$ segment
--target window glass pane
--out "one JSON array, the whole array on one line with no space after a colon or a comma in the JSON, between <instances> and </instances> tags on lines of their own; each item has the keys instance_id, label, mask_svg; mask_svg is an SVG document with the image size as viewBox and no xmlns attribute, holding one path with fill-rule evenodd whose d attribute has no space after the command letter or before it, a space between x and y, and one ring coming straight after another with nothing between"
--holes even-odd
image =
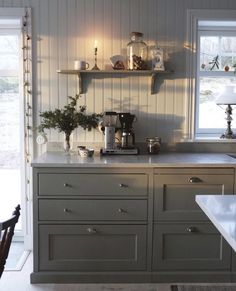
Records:
<instances>
[{"instance_id":1,"label":"window glass pane","mask_svg":"<svg viewBox=\"0 0 236 291\"><path fill-rule=\"evenodd\" d=\"M226 36L222 36L200 36L200 70L209 71L219 71L217 70L223 71L227 65L231 71L234 70L235 61L234 57L236 53L236 37Z\"/></svg>"},{"instance_id":2,"label":"window glass pane","mask_svg":"<svg viewBox=\"0 0 236 291\"><path fill-rule=\"evenodd\" d=\"M216 104L217 99L223 90L225 85L236 85L236 77L229 78L215 77L201 77L199 85L199 110L198 127L201 131L201 129L209 129L210 133L212 131L210 129L226 129L225 110L225 106L221 105L221 107ZM233 119L232 126L236 128L236 108L233 112L235 121L235 123Z\"/></svg>"},{"instance_id":3,"label":"window glass pane","mask_svg":"<svg viewBox=\"0 0 236 291\"><path fill-rule=\"evenodd\" d=\"M217 69L217 65L213 66L213 64L209 64L213 61L213 58L217 57L219 54L219 37L211 36L201 36L200 39L200 70L215 70Z\"/></svg>"},{"instance_id":4,"label":"window glass pane","mask_svg":"<svg viewBox=\"0 0 236 291\"><path fill-rule=\"evenodd\" d=\"M9 71L10 70L19 70L19 37L16 35L0 35L0 70L5 70Z\"/></svg>"}]
</instances>

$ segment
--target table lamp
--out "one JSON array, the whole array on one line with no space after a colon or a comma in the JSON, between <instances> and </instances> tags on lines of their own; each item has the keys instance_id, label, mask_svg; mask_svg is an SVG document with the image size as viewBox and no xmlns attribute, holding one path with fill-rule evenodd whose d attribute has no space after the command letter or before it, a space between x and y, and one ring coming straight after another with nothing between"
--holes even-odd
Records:
<instances>
[{"instance_id":1,"label":"table lamp","mask_svg":"<svg viewBox=\"0 0 236 291\"><path fill-rule=\"evenodd\" d=\"M235 139L236 137L233 133L232 129L231 128L231 121L234 119L231 117L233 108L232 110L231 104L232 105L236 105L236 96L235 87L233 86L227 85L229 86L225 86L225 90L224 90L216 101L216 104L219 105L227 105L226 109L225 109L227 125L227 128L224 134L222 134L220 138L233 139Z\"/></svg>"}]
</instances>

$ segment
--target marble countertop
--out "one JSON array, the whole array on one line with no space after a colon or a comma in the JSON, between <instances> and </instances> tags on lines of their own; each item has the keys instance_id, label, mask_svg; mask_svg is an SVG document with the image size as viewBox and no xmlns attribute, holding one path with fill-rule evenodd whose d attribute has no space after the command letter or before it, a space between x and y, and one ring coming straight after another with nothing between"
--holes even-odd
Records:
<instances>
[{"instance_id":1,"label":"marble countertop","mask_svg":"<svg viewBox=\"0 0 236 291\"><path fill-rule=\"evenodd\" d=\"M236 251L236 196L232 195L196 195L196 201L201 208L209 218L215 226L223 236L228 243L230 244L234 251Z\"/></svg>"},{"instance_id":2,"label":"marble countertop","mask_svg":"<svg viewBox=\"0 0 236 291\"><path fill-rule=\"evenodd\" d=\"M146 168L159 167L225 167L236 167L236 159L233 158L226 154L210 153L160 153L157 155L130 155L108 156L104 156L96 155L93 157L81 158L78 154L66 155L62 152L47 152L32 161L31 165L34 167L142 167Z\"/></svg>"}]
</instances>

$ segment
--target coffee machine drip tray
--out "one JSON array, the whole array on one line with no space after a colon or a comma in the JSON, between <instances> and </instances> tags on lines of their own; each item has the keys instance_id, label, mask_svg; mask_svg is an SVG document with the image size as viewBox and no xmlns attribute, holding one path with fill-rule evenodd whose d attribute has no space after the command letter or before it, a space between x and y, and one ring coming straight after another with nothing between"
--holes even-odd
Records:
<instances>
[{"instance_id":1,"label":"coffee machine drip tray","mask_svg":"<svg viewBox=\"0 0 236 291\"><path fill-rule=\"evenodd\" d=\"M109 149L103 148L100 150L100 154L103 155L135 155L139 154L139 149L137 148L123 148Z\"/></svg>"}]
</instances>

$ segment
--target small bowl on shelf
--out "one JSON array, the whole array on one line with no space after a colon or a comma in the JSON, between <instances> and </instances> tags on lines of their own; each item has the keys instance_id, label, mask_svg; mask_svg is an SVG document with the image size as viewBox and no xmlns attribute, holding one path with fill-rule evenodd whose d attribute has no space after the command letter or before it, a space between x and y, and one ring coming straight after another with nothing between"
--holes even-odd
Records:
<instances>
[{"instance_id":1,"label":"small bowl on shelf","mask_svg":"<svg viewBox=\"0 0 236 291\"><path fill-rule=\"evenodd\" d=\"M92 157L94 154L94 149L88 148L79 148L79 153L81 157Z\"/></svg>"}]
</instances>

